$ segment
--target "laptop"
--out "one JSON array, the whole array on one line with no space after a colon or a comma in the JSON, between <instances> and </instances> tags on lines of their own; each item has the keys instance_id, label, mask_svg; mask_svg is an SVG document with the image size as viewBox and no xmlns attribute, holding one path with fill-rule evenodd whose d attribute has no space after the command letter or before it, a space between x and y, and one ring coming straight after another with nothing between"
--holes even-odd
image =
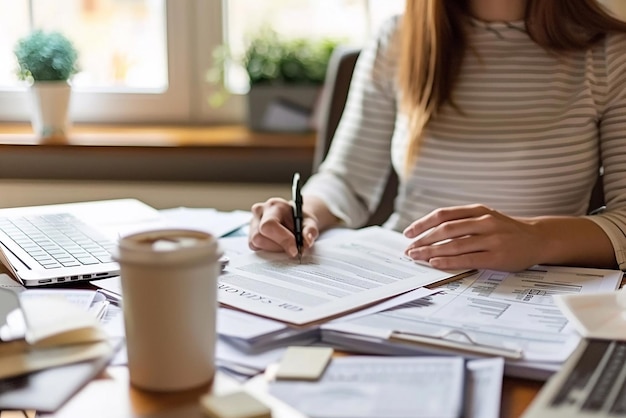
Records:
<instances>
[{"instance_id":1,"label":"laptop","mask_svg":"<svg viewBox=\"0 0 626 418\"><path fill-rule=\"evenodd\" d=\"M575 418L626 417L626 341L591 339L584 339L558 372L546 383L524 414L522 418L537 418L541 417L562 418Z\"/></svg>"},{"instance_id":2,"label":"laptop","mask_svg":"<svg viewBox=\"0 0 626 418\"><path fill-rule=\"evenodd\" d=\"M116 248L118 236L125 232L132 232L142 225L157 225L160 220L159 212L135 199L121 199L115 200L5 209L0 210L0 261L21 284L27 287L43 286L71 282L90 281L119 275L119 266L112 258L112 252Z\"/></svg>"}]
</instances>

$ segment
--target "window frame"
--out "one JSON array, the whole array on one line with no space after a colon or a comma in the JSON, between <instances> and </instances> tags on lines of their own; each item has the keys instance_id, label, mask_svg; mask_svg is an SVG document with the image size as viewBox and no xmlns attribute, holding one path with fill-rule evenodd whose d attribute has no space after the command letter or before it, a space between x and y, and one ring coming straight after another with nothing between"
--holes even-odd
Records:
<instances>
[{"instance_id":1,"label":"window frame","mask_svg":"<svg viewBox=\"0 0 626 418\"><path fill-rule=\"evenodd\" d=\"M223 86L213 86L206 81L206 73L213 65L212 51L225 42L228 0L165 0L168 73L168 88L163 92L148 92L140 90L124 92L100 89L86 90L73 90L70 108L70 120L79 123L169 124L240 124L245 122L247 110L245 94L233 92L221 107L210 107L208 97ZM30 118L30 99L26 85L0 91L0 122L28 122Z\"/></svg>"}]
</instances>

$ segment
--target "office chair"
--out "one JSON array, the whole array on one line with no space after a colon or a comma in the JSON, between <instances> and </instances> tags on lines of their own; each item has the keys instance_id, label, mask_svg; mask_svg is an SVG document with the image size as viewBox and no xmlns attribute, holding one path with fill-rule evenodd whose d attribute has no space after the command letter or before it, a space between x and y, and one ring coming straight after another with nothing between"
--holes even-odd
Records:
<instances>
[{"instance_id":1,"label":"office chair","mask_svg":"<svg viewBox=\"0 0 626 418\"><path fill-rule=\"evenodd\" d=\"M334 51L329 62L322 96L320 101L319 122L312 172L316 173L321 163L324 159L328 151L344 109L355 65L361 49L339 46ZM393 212L394 200L397 194L398 184L397 176L392 170L390 174L379 206L369 219L365 226L382 225Z\"/></svg>"},{"instance_id":2,"label":"office chair","mask_svg":"<svg viewBox=\"0 0 626 418\"><path fill-rule=\"evenodd\" d=\"M312 173L316 173L327 153L343 112L355 64L360 53L359 49L340 46L336 48L329 61L325 83L320 102L319 120L313 164ZM382 224L393 212L394 202L398 188L398 180L396 174L392 170L388 179L382 199L377 209L370 217L366 226ZM588 214L597 211L605 205L601 169L592 192L588 208Z\"/></svg>"}]
</instances>

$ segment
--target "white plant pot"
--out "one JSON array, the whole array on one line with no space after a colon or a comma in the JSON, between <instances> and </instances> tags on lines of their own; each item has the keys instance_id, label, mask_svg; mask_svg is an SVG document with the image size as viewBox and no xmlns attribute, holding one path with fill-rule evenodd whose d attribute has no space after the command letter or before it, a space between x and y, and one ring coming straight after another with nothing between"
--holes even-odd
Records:
<instances>
[{"instance_id":1,"label":"white plant pot","mask_svg":"<svg viewBox=\"0 0 626 418\"><path fill-rule=\"evenodd\" d=\"M43 139L56 138L65 138L70 128L69 115L69 108L71 92L71 86L65 81L51 81L49 82L35 82L30 88L32 108L31 115L32 126L36 135Z\"/></svg>"}]
</instances>

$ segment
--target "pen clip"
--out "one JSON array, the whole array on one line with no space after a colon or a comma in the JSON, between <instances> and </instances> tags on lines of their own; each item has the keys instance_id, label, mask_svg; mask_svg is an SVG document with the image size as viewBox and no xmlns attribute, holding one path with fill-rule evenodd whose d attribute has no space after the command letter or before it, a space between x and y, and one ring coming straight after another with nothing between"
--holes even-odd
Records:
<instances>
[{"instance_id":1,"label":"pen clip","mask_svg":"<svg viewBox=\"0 0 626 418\"><path fill-rule=\"evenodd\" d=\"M461 330L451 329L440 335L430 335L398 330L392 332L388 339L391 341L428 345L447 348L464 351L473 352L480 354L499 356L511 359L521 359L523 355L522 349L511 348L500 346L496 346L477 342L471 338L468 334ZM457 334L463 337L465 341L447 339L447 337Z\"/></svg>"},{"instance_id":2,"label":"pen clip","mask_svg":"<svg viewBox=\"0 0 626 418\"><path fill-rule=\"evenodd\" d=\"M292 197L293 201L296 206L296 210L301 209L302 202L301 191L301 184L300 175L297 171L293 176L292 187Z\"/></svg>"}]
</instances>

